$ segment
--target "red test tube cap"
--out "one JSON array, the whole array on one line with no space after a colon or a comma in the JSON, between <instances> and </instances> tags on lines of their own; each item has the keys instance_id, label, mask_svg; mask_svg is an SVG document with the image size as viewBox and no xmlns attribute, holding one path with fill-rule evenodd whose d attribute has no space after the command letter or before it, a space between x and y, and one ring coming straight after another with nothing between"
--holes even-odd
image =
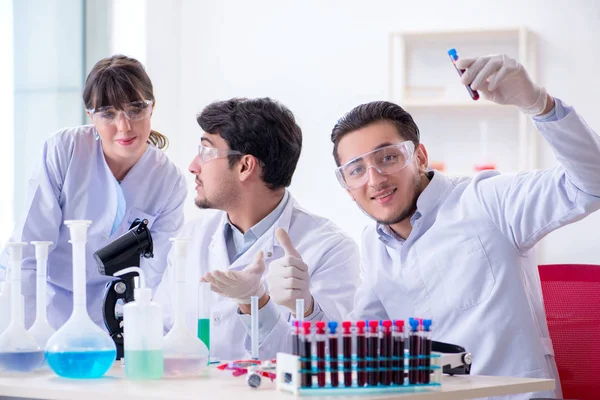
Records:
<instances>
[{"instance_id":1,"label":"red test tube cap","mask_svg":"<svg viewBox=\"0 0 600 400\"><path fill-rule=\"evenodd\" d=\"M352 333L350 331L352 324L352 322L350 321L343 321L342 324L343 332L344 334L348 334Z\"/></svg>"},{"instance_id":2,"label":"red test tube cap","mask_svg":"<svg viewBox=\"0 0 600 400\"><path fill-rule=\"evenodd\" d=\"M302 325L304 332L305 335L309 335L311 330L311 322L309 321L303 321Z\"/></svg>"},{"instance_id":3,"label":"red test tube cap","mask_svg":"<svg viewBox=\"0 0 600 400\"><path fill-rule=\"evenodd\" d=\"M317 321L315 325L316 325L317 331L317 333L322 334L326 333L325 332L325 322L323 321Z\"/></svg>"},{"instance_id":4,"label":"red test tube cap","mask_svg":"<svg viewBox=\"0 0 600 400\"><path fill-rule=\"evenodd\" d=\"M365 321L357 321L356 324L357 329L359 334L364 334L365 324L366 326Z\"/></svg>"},{"instance_id":5,"label":"red test tube cap","mask_svg":"<svg viewBox=\"0 0 600 400\"><path fill-rule=\"evenodd\" d=\"M379 324L379 321L375 320L370 320L369 323L369 327L371 332L373 333L377 333Z\"/></svg>"}]
</instances>

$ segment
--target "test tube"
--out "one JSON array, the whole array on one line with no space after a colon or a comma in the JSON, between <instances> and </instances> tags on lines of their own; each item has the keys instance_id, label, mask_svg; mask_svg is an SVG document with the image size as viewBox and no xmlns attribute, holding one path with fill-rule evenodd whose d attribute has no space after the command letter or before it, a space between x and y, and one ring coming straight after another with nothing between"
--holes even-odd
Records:
<instances>
[{"instance_id":1,"label":"test tube","mask_svg":"<svg viewBox=\"0 0 600 400\"><path fill-rule=\"evenodd\" d=\"M381 322L380 349L380 382L382 385L389 386L392 382L392 333L391 329L392 325L392 320L385 320Z\"/></svg>"},{"instance_id":2,"label":"test tube","mask_svg":"<svg viewBox=\"0 0 600 400\"><path fill-rule=\"evenodd\" d=\"M357 357L357 382L359 387L363 387L367 384L366 369L366 354L367 348L365 334L365 321L357 321L356 324L357 331L356 335Z\"/></svg>"},{"instance_id":3,"label":"test tube","mask_svg":"<svg viewBox=\"0 0 600 400\"><path fill-rule=\"evenodd\" d=\"M297 356L300 355L299 346L299 321L295 320L293 321L292 322L292 354Z\"/></svg>"},{"instance_id":4,"label":"test tube","mask_svg":"<svg viewBox=\"0 0 600 400\"><path fill-rule=\"evenodd\" d=\"M452 48L452 49L448 50L448 54L452 63L460 76L462 76L465 71L466 70L459 69L456 65L456 61L459 59L456 49ZM473 100L478 100L480 96L479 97L479 93L471 88L470 85L465 85L469 94Z\"/></svg>"},{"instance_id":5,"label":"test tube","mask_svg":"<svg viewBox=\"0 0 600 400\"><path fill-rule=\"evenodd\" d=\"M325 342L326 338L325 331L325 321L317 321L316 324L316 330L315 339L316 343L317 363L317 379L319 387L324 387L326 382L325 375Z\"/></svg>"},{"instance_id":6,"label":"test tube","mask_svg":"<svg viewBox=\"0 0 600 400\"><path fill-rule=\"evenodd\" d=\"M301 384L302 387L312 387L312 373L311 369L312 355L311 348L312 344L311 337L311 321L304 321L302 324L303 332L300 338L301 346L300 350L301 352L301 367L302 371Z\"/></svg>"},{"instance_id":7,"label":"test tube","mask_svg":"<svg viewBox=\"0 0 600 400\"><path fill-rule=\"evenodd\" d=\"M210 353L210 328L211 314L210 307L211 297L210 284L200 281L198 291L198 304L197 327L197 336L206 346Z\"/></svg>"},{"instance_id":8,"label":"test tube","mask_svg":"<svg viewBox=\"0 0 600 400\"><path fill-rule=\"evenodd\" d=\"M343 321L342 325L343 331L343 359L344 381L344 387L352 387L352 335L351 331L352 323L351 321Z\"/></svg>"},{"instance_id":9,"label":"test tube","mask_svg":"<svg viewBox=\"0 0 600 400\"><path fill-rule=\"evenodd\" d=\"M395 320L394 323L394 330L392 334L393 338L393 366L394 372L392 378L394 384L400 385L404 385L404 352L405 348L404 331L404 320Z\"/></svg>"},{"instance_id":10,"label":"test tube","mask_svg":"<svg viewBox=\"0 0 600 400\"><path fill-rule=\"evenodd\" d=\"M419 373L418 368L419 364L420 344L420 337L418 329L419 324L418 320L414 318L410 318L409 321L410 328L409 341L409 384L415 384L419 383Z\"/></svg>"},{"instance_id":11,"label":"test tube","mask_svg":"<svg viewBox=\"0 0 600 400\"><path fill-rule=\"evenodd\" d=\"M339 387L338 352L338 335L336 331L338 326L338 322L333 321L328 322L329 332L329 342L330 364L330 382L332 387Z\"/></svg>"},{"instance_id":12,"label":"test tube","mask_svg":"<svg viewBox=\"0 0 600 400\"><path fill-rule=\"evenodd\" d=\"M368 370L367 377L367 384L370 386L377 386L379 382L378 359L379 332L378 328L380 323L376 320L370 320L369 323L369 330L367 342L367 353L368 359L367 366Z\"/></svg>"},{"instance_id":13,"label":"test tube","mask_svg":"<svg viewBox=\"0 0 600 400\"><path fill-rule=\"evenodd\" d=\"M301 323L304 319L304 312L305 314L304 305L304 299L296 299L296 320L301 321Z\"/></svg>"},{"instance_id":14,"label":"test tube","mask_svg":"<svg viewBox=\"0 0 600 400\"><path fill-rule=\"evenodd\" d=\"M423 355L423 368L421 371L421 377L420 382L424 384L430 383L431 363L431 351L432 347L431 334L431 326L432 322L429 318L423 321L423 331L421 332L422 338L421 344L422 344L421 354Z\"/></svg>"},{"instance_id":15,"label":"test tube","mask_svg":"<svg viewBox=\"0 0 600 400\"><path fill-rule=\"evenodd\" d=\"M259 300L258 296L252 296L251 299L251 353L252 359L258 360L259 356L259 342L258 338L259 324L259 320L258 316L259 312L259 305L258 307Z\"/></svg>"}]
</instances>

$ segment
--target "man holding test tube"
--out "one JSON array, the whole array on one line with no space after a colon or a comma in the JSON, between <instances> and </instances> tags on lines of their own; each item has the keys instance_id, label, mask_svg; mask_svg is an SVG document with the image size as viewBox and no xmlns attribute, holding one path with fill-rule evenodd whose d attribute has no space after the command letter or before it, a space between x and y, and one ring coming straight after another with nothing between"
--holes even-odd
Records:
<instances>
[{"instance_id":1,"label":"man holding test tube","mask_svg":"<svg viewBox=\"0 0 600 400\"><path fill-rule=\"evenodd\" d=\"M204 210L200 218L185 225L179 236L191 239L186 267L187 325L192 331L196 330L199 282L207 282L212 290L210 348L211 356L224 360L233 360L248 357L251 341L250 299L253 295L259 297L259 359L274 358L278 350L291 351L290 322L295 316L296 299L304 299L306 320L340 319L351 310L358 279L360 258L357 244L331 222L301 208L288 190L301 152L302 132L290 110L272 99L257 99L232 99L211 104L198 115L197 120L203 131L198 151L189 168L196 181L196 205ZM155 298L164 307L167 329L173 324L172 300L176 286L171 255L169 264Z\"/></svg>"},{"instance_id":2,"label":"man holding test tube","mask_svg":"<svg viewBox=\"0 0 600 400\"><path fill-rule=\"evenodd\" d=\"M399 106L388 102L375 102L357 106L338 121L331 134L338 181L360 208L376 222L364 230L362 241L361 284L357 292L352 319L406 319L415 316L434 319L433 339L463 346L473 354L472 374L556 379L556 395L560 395L560 387L545 315L538 272L533 251L535 244L553 230L581 219L600 208L600 138L569 105L547 94L546 90L532 82L523 66L505 54L457 60L457 67L465 70L461 83L481 92L487 100L516 107L531 118L538 130L554 151L559 165L553 168L504 176L495 171L484 171L471 178L449 178L437 171L428 171L428 153L419 140L419 131L411 116ZM547 397L555 393L514 396L514 398Z\"/></svg>"}]
</instances>

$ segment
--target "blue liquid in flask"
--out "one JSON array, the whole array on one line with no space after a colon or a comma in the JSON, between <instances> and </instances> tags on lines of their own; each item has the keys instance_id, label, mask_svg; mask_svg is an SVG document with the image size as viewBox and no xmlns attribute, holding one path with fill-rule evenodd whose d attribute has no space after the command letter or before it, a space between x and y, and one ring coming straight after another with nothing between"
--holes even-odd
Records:
<instances>
[{"instance_id":1,"label":"blue liquid in flask","mask_svg":"<svg viewBox=\"0 0 600 400\"><path fill-rule=\"evenodd\" d=\"M11 372L29 372L34 370L43 364L44 358L44 351L27 351L25 352L0 352L0 370Z\"/></svg>"},{"instance_id":2,"label":"blue liquid in flask","mask_svg":"<svg viewBox=\"0 0 600 400\"><path fill-rule=\"evenodd\" d=\"M116 350L103 350L99 351L60 352L46 352L46 357L49 365L54 372L61 377L77 379L83 379L98 378L104 375L112 366L116 358Z\"/></svg>"}]
</instances>

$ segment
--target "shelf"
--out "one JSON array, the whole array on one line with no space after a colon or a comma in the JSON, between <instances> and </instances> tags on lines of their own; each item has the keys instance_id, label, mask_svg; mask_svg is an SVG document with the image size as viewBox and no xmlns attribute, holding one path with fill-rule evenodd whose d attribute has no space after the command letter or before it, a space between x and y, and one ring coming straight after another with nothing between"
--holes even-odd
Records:
<instances>
[{"instance_id":1,"label":"shelf","mask_svg":"<svg viewBox=\"0 0 600 400\"><path fill-rule=\"evenodd\" d=\"M400 105L408 109L415 108L503 108L510 108L484 99L463 101L440 100L436 99L428 100L424 99L422 100L408 100L400 102Z\"/></svg>"},{"instance_id":2,"label":"shelf","mask_svg":"<svg viewBox=\"0 0 600 400\"><path fill-rule=\"evenodd\" d=\"M514 27L510 28L489 29L485 28L481 29L459 30L420 31L394 32L391 33L392 36L400 36L407 40L436 39L448 39L458 37L464 37L481 39L482 38L517 38L519 34L526 32L526 28Z\"/></svg>"}]
</instances>

